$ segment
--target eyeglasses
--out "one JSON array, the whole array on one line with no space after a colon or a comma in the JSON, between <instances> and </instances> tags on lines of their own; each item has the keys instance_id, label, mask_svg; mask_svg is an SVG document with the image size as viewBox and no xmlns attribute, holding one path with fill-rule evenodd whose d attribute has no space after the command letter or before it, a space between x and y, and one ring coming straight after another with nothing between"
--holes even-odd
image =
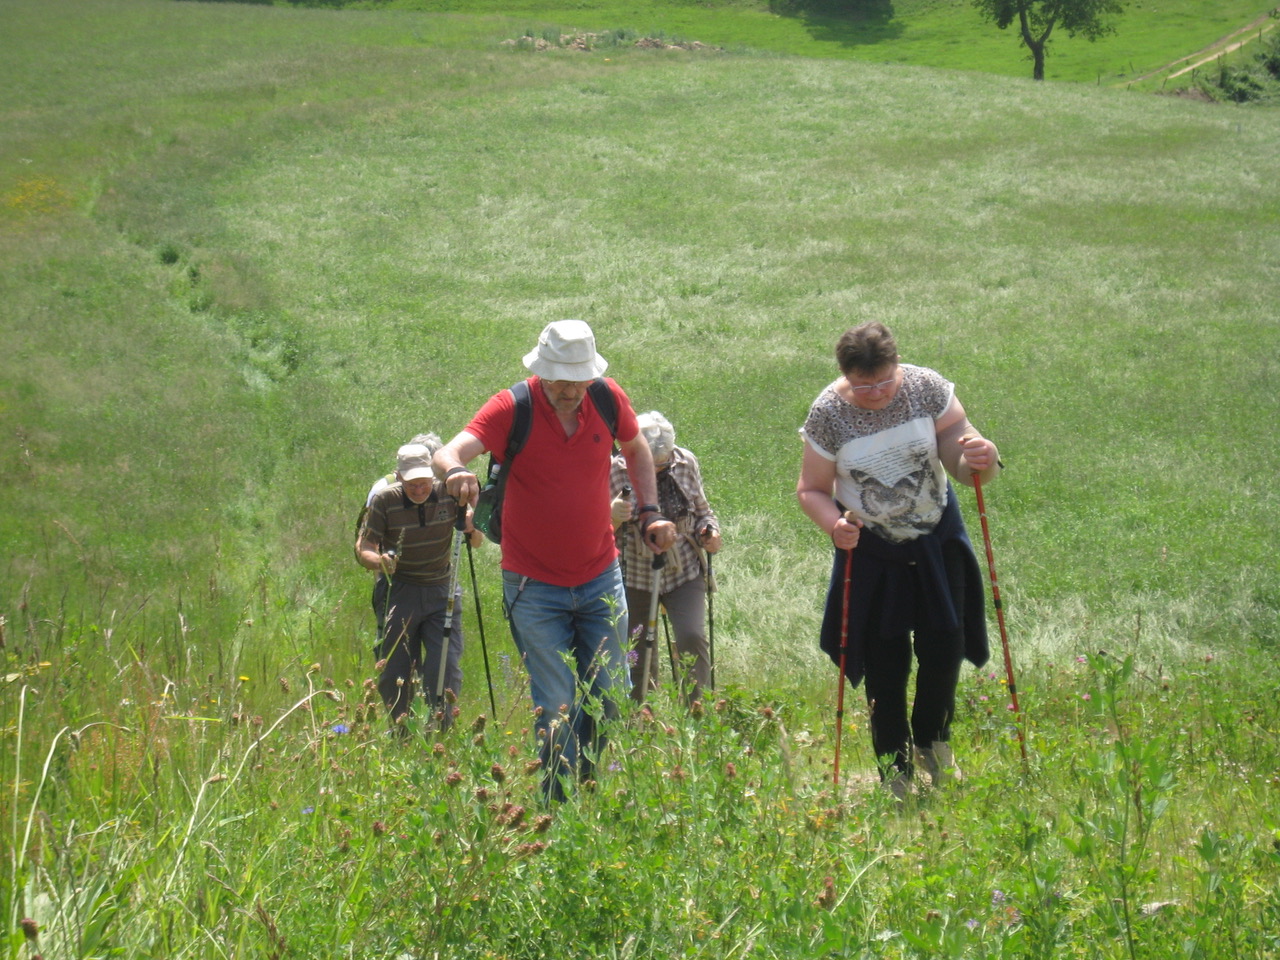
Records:
<instances>
[{"instance_id":1,"label":"eyeglasses","mask_svg":"<svg viewBox=\"0 0 1280 960\"><path fill-rule=\"evenodd\" d=\"M853 392L857 394L864 395L876 391L880 391L887 390L895 384L897 378L895 372L894 376L888 379L874 384L860 385L851 385Z\"/></svg>"}]
</instances>

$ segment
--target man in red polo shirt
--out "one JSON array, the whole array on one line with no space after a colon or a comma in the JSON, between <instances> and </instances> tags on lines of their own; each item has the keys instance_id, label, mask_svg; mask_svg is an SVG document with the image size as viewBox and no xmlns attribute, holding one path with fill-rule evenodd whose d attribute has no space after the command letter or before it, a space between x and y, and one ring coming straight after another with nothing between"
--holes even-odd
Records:
<instances>
[{"instance_id":1,"label":"man in red polo shirt","mask_svg":"<svg viewBox=\"0 0 1280 960\"><path fill-rule=\"evenodd\" d=\"M610 470L612 445L617 440L638 500L644 540L655 554L665 551L675 541L675 526L659 514L652 456L627 395L611 378L604 381L612 392L617 413L615 438L587 390L608 366L597 352L591 327L578 319L552 322L542 332L537 347L524 357L532 403L532 421L527 441L509 467L502 517L502 560L505 613L529 673L544 767L544 788L549 798L564 799L561 777L577 772L582 779L589 776L605 741L578 693L579 685L602 704L605 719L618 716L615 686L625 695L630 683L626 658L627 607L611 522ZM433 463L449 494L464 506L474 504L481 485L466 465L487 450L504 457L515 413L515 398L505 389L487 401L466 428L436 454Z\"/></svg>"}]
</instances>

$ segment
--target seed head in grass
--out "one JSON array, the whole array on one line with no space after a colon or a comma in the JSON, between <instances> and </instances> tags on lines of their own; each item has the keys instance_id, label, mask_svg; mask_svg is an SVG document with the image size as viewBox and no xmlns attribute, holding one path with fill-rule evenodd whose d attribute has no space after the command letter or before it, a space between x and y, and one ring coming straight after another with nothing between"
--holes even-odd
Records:
<instances>
[{"instance_id":1,"label":"seed head in grass","mask_svg":"<svg viewBox=\"0 0 1280 960\"><path fill-rule=\"evenodd\" d=\"M444 780L445 784L449 786L455 786L462 782L463 776L460 772L455 770L448 773Z\"/></svg>"},{"instance_id":2,"label":"seed head in grass","mask_svg":"<svg viewBox=\"0 0 1280 960\"><path fill-rule=\"evenodd\" d=\"M472 723L472 732L479 733L485 729L486 723L486 718L484 714L479 714Z\"/></svg>"},{"instance_id":3,"label":"seed head in grass","mask_svg":"<svg viewBox=\"0 0 1280 960\"><path fill-rule=\"evenodd\" d=\"M549 829L553 822L552 814L544 813L536 817L532 825L532 832L539 834L545 833Z\"/></svg>"},{"instance_id":4,"label":"seed head in grass","mask_svg":"<svg viewBox=\"0 0 1280 960\"><path fill-rule=\"evenodd\" d=\"M527 775L531 775L539 771L542 767L542 760L539 758L526 762L524 769L524 773Z\"/></svg>"},{"instance_id":5,"label":"seed head in grass","mask_svg":"<svg viewBox=\"0 0 1280 960\"><path fill-rule=\"evenodd\" d=\"M814 905L823 910L832 910L836 903L836 892L834 886L834 879L830 876L826 876L824 880L823 890L818 894Z\"/></svg>"},{"instance_id":6,"label":"seed head in grass","mask_svg":"<svg viewBox=\"0 0 1280 960\"><path fill-rule=\"evenodd\" d=\"M372 825L372 831L375 837L380 837L386 834L387 828L384 822L380 820L375 820Z\"/></svg>"},{"instance_id":7,"label":"seed head in grass","mask_svg":"<svg viewBox=\"0 0 1280 960\"><path fill-rule=\"evenodd\" d=\"M25 938L29 942L33 943L37 940L39 933L39 925L34 919L27 917L20 920L20 926Z\"/></svg>"},{"instance_id":8,"label":"seed head in grass","mask_svg":"<svg viewBox=\"0 0 1280 960\"><path fill-rule=\"evenodd\" d=\"M505 771L501 765L496 762L492 764L490 773L494 780L500 784L505 782L506 776Z\"/></svg>"},{"instance_id":9,"label":"seed head in grass","mask_svg":"<svg viewBox=\"0 0 1280 960\"><path fill-rule=\"evenodd\" d=\"M283 677L278 678L278 683L281 691L287 694L290 692L290 684L287 678Z\"/></svg>"}]
</instances>

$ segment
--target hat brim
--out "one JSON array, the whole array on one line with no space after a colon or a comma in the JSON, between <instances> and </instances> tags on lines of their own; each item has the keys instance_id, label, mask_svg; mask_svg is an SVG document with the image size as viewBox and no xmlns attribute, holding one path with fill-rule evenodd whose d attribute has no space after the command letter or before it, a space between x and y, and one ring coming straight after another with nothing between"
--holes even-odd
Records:
<instances>
[{"instance_id":1,"label":"hat brim","mask_svg":"<svg viewBox=\"0 0 1280 960\"><path fill-rule=\"evenodd\" d=\"M607 361L597 353L593 360L574 363L566 363L551 361L539 356L539 351L535 349L523 357L523 365L531 372L544 380L582 382L596 379L604 374L608 366Z\"/></svg>"},{"instance_id":2,"label":"hat brim","mask_svg":"<svg viewBox=\"0 0 1280 960\"><path fill-rule=\"evenodd\" d=\"M400 473L400 479L405 482L428 477L434 479L434 471L429 467L415 467Z\"/></svg>"}]
</instances>

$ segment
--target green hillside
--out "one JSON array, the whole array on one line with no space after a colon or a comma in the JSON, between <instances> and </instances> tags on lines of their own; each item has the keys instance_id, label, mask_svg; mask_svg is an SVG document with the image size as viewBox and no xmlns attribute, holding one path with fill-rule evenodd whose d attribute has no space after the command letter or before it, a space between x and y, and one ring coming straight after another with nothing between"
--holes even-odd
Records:
<instances>
[{"instance_id":1,"label":"green hillside","mask_svg":"<svg viewBox=\"0 0 1280 960\"><path fill-rule=\"evenodd\" d=\"M1272 955L1280 916L1274 818L1280 584L1274 554L1280 243L1280 114L1113 89L1111 80L1186 55L1260 12L1218 3L1224 20L1129 48L1061 43L1043 85L1022 77L1014 39L981 27L943 58L945 25L973 15L967 4L894 4L894 14L839 22L736 8L522 10L359 10L157 0L9 0L0 9L0 689L7 956L30 958L19 919L62 924L43 956L319 956L1100 957ZM475 554L499 709L486 733L470 727L488 707L470 597L462 734L408 753L391 750L362 687L372 670L368 575L351 560L352 524L370 483L415 432L455 433L489 394L523 376L520 359L547 321L583 317L637 408L663 410L698 457L725 531L715 626L723 700L697 719L670 703L620 735L616 770L534 835L525 688L499 611L496 550ZM800 427L811 400L836 374L831 348L845 327L875 317L895 328L905 358L952 378L974 422L999 442L1008 470L986 495L1032 757L1021 765L998 666L966 674L956 740L971 780L955 797L894 817L877 791L829 794L834 674L815 646L830 545L795 506ZM555 27L681 34L723 50L519 50L502 42ZM861 703L850 707L848 768L874 780ZM1113 42L1137 42L1138 7ZM978 63L985 34L1006 67ZM523 827L501 803L531 805Z\"/></svg>"}]
</instances>

